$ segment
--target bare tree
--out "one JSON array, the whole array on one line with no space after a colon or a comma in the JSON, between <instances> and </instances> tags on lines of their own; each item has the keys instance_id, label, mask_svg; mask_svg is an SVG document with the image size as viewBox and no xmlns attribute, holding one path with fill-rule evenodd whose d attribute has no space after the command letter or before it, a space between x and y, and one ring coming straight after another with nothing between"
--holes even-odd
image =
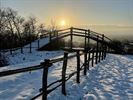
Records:
<instances>
[{"instance_id":1,"label":"bare tree","mask_svg":"<svg viewBox=\"0 0 133 100\"><path fill-rule=\"evenodd\" d=\"M7 15L6 13L6 18L7 18L10 26L10 30L12 28L13 31L17 34L20 39L21 37L22 29L21 28L23 24L24 20L24 18L23 18L17 14L17 12L9 8L6 10Z\"/></svg>"},{"instance_id":2,"label":"bare tree","mask_svg":"<svg viewBox=\"0 0 133 100\"><path fill-rule=\"evenodd\" d=\"M38 26L37 27L37 22L36 17L32 16L31 16L27 18L26 19L20 16L19 16L17 12L10 8L0 8L0 48L1 47L3 48L7 47L8 48L16 47L21 45L28 44L26 43L30 42L38 37L38 34L44 34L46 32L45 28L43 24L41 24ZM56 23L52 22L52 27L50 28L55 29L56 29L55 24ZM3 47L1 45L1 44L5 44L4 45ZM27 41L28 39L28 42ZM23 44L22 43L23 41Z\"/></svg>"},{"instance_id":3,"label":"bare tree","mask_svg":"<svg viewBox=\"0 0 133 100\"><path fill-rule=\"evenodd\" d=\"M55 20L52 19L51 22L50 27L50 31L54 31L58 29L58 26Z\"/></svg>"},{"instance_id":4,"label":"bare tree","mask_svg":"<svg viewBox=\"0 0 133 100\"><path fill-rule=\"evenodd\" d=\"M10 13L7 11L10 9L1 9L1 16L0 14L1 18L1 25L2 29L1 27L2 30L1 31L2 35L7 35L5 34L8 33L8 35L9 36L5 37L3 36L2 39L4 37L5 39L3 40L7 40L6 37L7 39L8 37L8 41L11 41L9 42L10 44L13 43L12 39L13 41L14 39L13 40L14 34L14 29L13 24L10 17ZM6 41L3 42L8 43ZM12 38L11 39L11 37L12 37ZM10 45L10 46L11 46L12 45Z\"/></svg>"},{"instance_id":5,"label":"bare tree","mask_svg":"<svg viewBox=\"0 0 133 100\"><path fill-rule=\"evenodd\" d=\"M25 23L23 25L23 36L28 38L26 39L29 41L31 41L37 38L36 35L37 31L36 33L37 28L36 23L37 22L35 17L31 16L33 17L29 17L27 21L25 21Z\"/></svg>"},{"instance_id":6,"label":"bare tree","mask_svg":"<svg viewBox=\"0 0 133 100\"><path fill-rule=\"evenodd\" d=\"M5 24L3 23L6 23L5 16L4 18L5 12L3 9L0 9L0 34L4 32L5 28Z\"/></svg>"},{"instance_id":7,"label":"bare tree","mask_svg":"<svg viewBox=\"0 0 133 100\"><path fill-rule=\"evenodd\" d=\"M0 30L0 34L3 35L4 39L2 41L6 43L6 44L8 43L11 47L11 44L15 46L16 45L17 47L17 43L18 45L20 40L21 42L22 27L24 20L24 18L23 18L17 14L18 13L10 8L5 8L7 9L0 9L0 28L1 26ZM6 41L8 40L9 42Z\"/></svg>"},{"instance_id":8,"label":"bare tree","mask_svg":"<svg viewBox=\"0 0 133 100\"><path fill-rule=\"evenodd\" d=\"M39 26L38 24L37 33L37 37L44 36L46 36L48 31L46 30L44 24L40 24Z\"/></svg>"},{"instance_id":9,"label":"bare tree","mask_svg":"<svg viewBox=\"0 0 133 100\"><path fill-rule=\"evenodd\" d=\"M22 26L24 19L22 17L18 16L17 12L11 9L12 8L7 8L5 11L5 18L7 22L5 25L7 30L8 30L8 34L11 34L11 37L9 39L12 44L13 48L15 45L15 47L20 44L19 43L21 40L21 32L22 34L21 27Z\"/></svg>"}]
</instances>

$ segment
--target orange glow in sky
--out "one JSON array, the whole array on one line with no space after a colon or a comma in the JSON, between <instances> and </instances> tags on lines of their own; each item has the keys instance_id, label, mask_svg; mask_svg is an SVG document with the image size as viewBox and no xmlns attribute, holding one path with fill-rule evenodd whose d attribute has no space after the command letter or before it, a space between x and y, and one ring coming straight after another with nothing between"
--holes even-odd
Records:
<instances>
[{"instance_id":1,"label":"orange glow in sky","mask_svg":"<svg viewBox=\"0 0 133 100\"><path fill-rule=\"evenodd\" d=\"M40 23L50 24L51 19L55 19L56 23L57 21L59 25L64 26L69 26L67 25L73 26L77 25L81 26L96 25L114 25L119 26L117 25L124 26L133 26L133 10L132 12L133 6L133 0L0 0L0 7L9 7L17 11L18 11L19 14L25 17L29 16L30 15L34 15L38 18ZM65 18L64 21L59 18Z\"/></svg>"},{"instance_id":2,"label":"orange glow in sky","mask_svg":"<svg viewBox=\"0 0 133 100\"><path fill-rule=\"evenodd\" d=\"M65 26L66 24L65 20L61 20L60 24L62 25L60 26Z\"/></svg>"}]
</instances>

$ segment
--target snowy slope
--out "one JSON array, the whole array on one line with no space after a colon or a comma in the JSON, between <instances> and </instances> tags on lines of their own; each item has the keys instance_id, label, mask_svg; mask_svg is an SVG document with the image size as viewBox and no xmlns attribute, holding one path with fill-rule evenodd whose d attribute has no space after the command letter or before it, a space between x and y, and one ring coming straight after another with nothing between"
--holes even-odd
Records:
<instances>
[{"instance_id":1,"label":"snowy slope","mask_svg":"<svg viewBox=\"0 0 133 100\"><path fill-rule=\"evenodd\" d=\"M38 47L38 41L39 39L39 47L41 47L49 43L49 37L45 38L38 39L32 42L31 41L31 45L32 49L31 50L32 52L37 51ZM30 51L30 44L28 44L24 46L23 49L23 53L29 53ZM15 49L17 50L13 51L13 54L21 54L21 49ZM6 56L10 55L10 53L9 49L7 53L6 51Z\"/></svg>"},{"instance_id":2,"label":"snowy slope","mask_svg":"<svg viewBox=\"0 0 133 100\"><path fill-rule=\"evenodd\" d=\"M50 94L48 95L48 99L51 100L60 100L58 99L65 100L96 100L110 100L114 99L127 100L132 100L133 98L133 56L122 56L118 55L108 54L106 60L92 68L91 69L88 73L86 77L81 74L81 82L82 83L78 84L75 82L75 77L74 77L69 81L67 83L67 96L63 96L61 93L61 88L59 88ZM15 75L0 78L0 100L28 100L33 97L37 94L40 87L41 87L42 75L42 70L37 70L39 71L35 71L27 73L23 73ZM63 51L55 51L51 52L47 51L42 52L36 50L37 46L37 42L39 40L32 42L32 53L29 53L29 48L24 48L24 54L20 54L20 50L16 50L14 54L10 56L8 52L6 55L8 57L9 63L11 65L4 67L0 68L0 71L11 69L26 67L39 64L43 60L48 58L48 59L62 56L63 55ZM62 64L62 62L58 62L53 65L54 66L49 69L49 75L48 82L50 83L60 78L61 74ZM75 60L74 58L69 60L67 72L67 75L76 69L76 58ZM40 46L42 46L48 43L48 38L44 38L40 40ZM83 63L83 58L82 56L81 63ZM40 98L37 100L41 100L41 96ZM24 46L29 47L29 45Z\"/></svg>"},{"instance_id":3,"label":"snowy slope","mask_svg":"<svg viewBox=\"0 0 133 100\"><path fill-rule=\"evenodd\" d=\"M72 79L67 82L67 96L62 95L61 93L61 89L60 87L48 95L48 100L133 100L133 56L127 55L129 56L116 55L112 54L108 54L106 60L97 65L96 64L94 68L91 67L87 74L87 76L82 75L82 71L81 74L81 80L80 84L77 84L75 79L77 78L73 77L72 78ZM0 78L0 100L28 100L33 97L37 92L38 94L38 90L41 86L42 72L40 69L39 71L37 71L26 73L15 75ZM60 78L62 65L62 62L58 62L60 63L55 63L49 70L49 80L48 78L49 83L55 80ZM71 73L76 67L76 59L74 58L69 60L68 69L67 68L67 73ZM30 63L35 64L32 62L28 62L31 60L27 60L27 61L27 67ZM10 67L11 66L6 66L5 69ZM83 62L83 58L82 56L81 63ZM41 96L40 98L37 100L41 100ZM49 55L53 55L51 54L49 53ZM57 52L60 54L62 53Z\"/></svg>"},{"instance_id":4,"label":"snowy slope","mask_svg":"<svg viewBox=\"0 0 133 100\"><path fill-rule=\"evenodd\" d=\"M34 41L32 42L32 46L36 48L38 47L38 40L39 40L39 46L41 47L46 44L49 43L49 37L45 38L42 38ZM29 47L31 45L29 44L24 47Z\"/></svg>"},{"instance_id":5,"label":"snowy slope","mask_svg":"<svg viewBox=\"0 0 133 100\"><path fill-rule=\"evenodd\" d=\"M28 63L30 62L30 64L35 62L36 61L40 62L41 60L48 59L58 56L63 54L63 52L59 51L52 51L54 52L50 51L52 52L46 51L40 51L36 50L38 49L38 40L36 40L31 43L32 48L31 52L32 50L32 53L30 53L30 48L29 50L30 45L30 44L29 44L25 46L24 46L23 50L23 54L22 54L20 49L13 51L13 53L11 56L10 52L7 52L4 54L9 62L7 62L11 65L21 64L29 62ZM46 38L39 39L39 46L41 47L49 43L49 38L50 37Z\"/></svg>"}]
</instances>

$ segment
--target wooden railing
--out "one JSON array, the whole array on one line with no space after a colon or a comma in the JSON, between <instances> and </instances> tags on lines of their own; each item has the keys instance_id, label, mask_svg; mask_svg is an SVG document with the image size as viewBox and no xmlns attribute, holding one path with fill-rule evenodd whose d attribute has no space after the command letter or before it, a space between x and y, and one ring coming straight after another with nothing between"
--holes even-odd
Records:
<instances>
[{"instance_id":1,"label":"wooden railing","mask_svg":"<svg viewBox=\"0 0 133 100\"><path fill-rule=\"evenodd\" d=\"M107 46L109 46L107 40L109 41L111 41L102 34L99 34L95 32L93 32L89 30L82 29L76 28L71 27L71 28L63 30L59 30L55 32L54 31L54 35L50 34L49 39L51 41L56 39L60 39L65 37L70 36L70 40L71 42L70 46L66 48L62 48L64 51L64 57L56 59L45 59L44 62L43 62L36 66L32 66L24 68L19 69L9 70L1 72L0 73L0 77L2 77L12 75L14 74L26 72L36 70L43 69L43 73L42 88L40 89L40 93L31 99L32 100L36 99L37 98L42 95L42 100L46 100L47 99L47 95L53 91L60 86L62 86L62 92L65 96L67 94L66 91L66 81L70 79L70 78L76 74L76 82L79 83L80 83L80 71L83 70L85 76L90 67L90 64L93 68L95 62L95 64L96 64L100 62L102 60L106 58ZM62 75L60 79L53 82L49 84L48 84L47 80L48 76L48 70L50 66L51 68L53 63L61 62L59 61L63 61L62 71ZM77 58L77 70L73 72L68 76L66 78L66 72L68 59L72 58L75 57ZM73 45L73 36L78 36L86 38L84 40L84 44L85 42L84 48L74 48ZM92 39L96 41L96 47L92 48L89 47L89 39ZM80 63L80 56L83 55L84 55L84 62L81 66ZM75 52L77 54L69 56L68 57L69 52L70 54L71 52ZM55 86L51 89L48 89L52 86ZM56 84L57 84L56 87L55 84ZM88 41L88 45L87 43ZM99 45L100 44L102 45Z\"/></svg>"},{"instance_id":2,"label":"wooden railing","mask_svg":"<svg viewBox=\"0 0 133 100\"><path fill-rule=\"evenodd\" d=\"M49 42L53 41L54 40L58 40L66 37L70 37L71 44L74 44L72 43L73 41L73 36L85 37L85 40L90 39L95 40L93 41L98 41L98 42L108 46L110 48L112 48L120 51L121 52L122 52L121 47L115 45L111 39L107 37L103 34L98 33L90 30L77 28L72 27L70 28L60 30L56 30L51 32L48 32L47 35L49 38ZM13 54L13 51L20 50L21 53L24 53L24 49L23 51L24 48L29 48L29 53L32 53L32 48L34 48L39 49L40 47L40 39L38 39L36 43L36 47L32 46L32 41L29 45L29 46L20 47L3 50L0 50L0 52L5 52L10 51L10 54ZM72 48L72 45L71 46Z\"/></svg>"},{"instance_id":3,"label":"wooden railing","mask_svg":"<svg viewBox=\"0 0 133 100\"><path fill-rule=\"evenodd\" d=\"M68 50L70 49L64 49L65 53L64 51L64 57L63 57L56 59L45 59L43 63L42 61L39 65L33 66L28 67L24 68L17 69L4 71L2 72L0 72L0 77L8 76L11 75L20 73L27 72L35 70L43 69L43 75L42 84L42 88L40 89L40 93L34 97L30 99L33 100L37 98L42 95L42 100L47 100L47 95L53 91L60 86L62 87L62 93L65 95L67 95L66 90L66 81L70 79L70 78L76 74L76 82L79 83L80 83L80 71L83 70L85 76L88 69L89 71L90 65L94 66L94 60L96 64L102 60L105 59L106 55L106 51L105 48L99 48L97 51L97 48L94 48L89 50L84 50L82 51L78 49L74 49ZM48 75L48 70L50 66L51 68L53 63L61 62L59 61L63 61L62 72L62 77L60 79L53 82L49 84L48 83L48 79L47 81ZM73 72L68 76L66 78L66 74L67 64L68 59L72 58L75 57L77 58L77 70ZM84 62L81 66L80 63L80 56L83 55L84 55ZM71 52L76 52L76 54L69 56L67 55ZM48 89L52 86L55 86L51 89ZM57 84L56 87L55 84L56 84Z\"/></svg>"},{"instance_id":4,"label":"wooden railing","mask_svg":"<svg viewBox=\"0 0 133 100\"><path fill-rule=\"evenodd\" d=\"M110 49L114 51L119 51L119 53L124 53L124 50L122 49L123 48L113 42L110 38L107 37L103 34L98 33L90 30L77 28L72 27L70 28L69 28L62 30L55 31L50 34L48 35L50 35L49 38L50 42L54 40L58 40L66 37L70 37L70 43L71 43L70 47L73 47L73 37L76 36L80 37L84 37L85 42L84 42L86 46L87 41L88 42L90 41L88 40L93 40L103 45L106 45L108 49Z\"/></svg>"}]
</instances>

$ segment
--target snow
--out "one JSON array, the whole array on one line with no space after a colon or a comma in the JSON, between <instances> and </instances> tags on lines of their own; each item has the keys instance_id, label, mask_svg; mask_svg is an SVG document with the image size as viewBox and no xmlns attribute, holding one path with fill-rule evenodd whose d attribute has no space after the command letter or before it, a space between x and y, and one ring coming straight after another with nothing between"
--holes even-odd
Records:
<instances>
[{"instance_id":1,"label":"snow","mask_svg":"<svg viewBox=\"0 0 133 100\"><path fill-rule=\"evenodd\" d=\"M106 60L93 67L92 66L85 77L83 74L83 72L81 72L80 84L76 84L76 78L75 76L70 79L67 83L66 89L67 93L67 95L65 96L61 94L61 87L58 88L54 91L48 95L48 100L132 100L133 98L133 56L129 55L120 55L108 54ZM3 100L28 100L33 97L38 93L39 89L40 87L41 89L42 70L37 70L39 71L34 71L32 72L19 74L10 76L2 77L0 80L0 99ZM57 79L59 79L61 74L62 62L58 62L60 63L55 63L49 70L48 80L49 82L50 83ZM68 66L67 73L71 73L72 71L76 69L76 60L75 58L68 60ZM81 57L81 64L83 61L83 57ZM37 99L37 100L41 100L41 97Z\"/></svg>"},{"instance_id":2,"label":"snow","mask_svg":"<svg viewBox=\"0 0 133 100\"><path fill-rule=\"evenodd\" d=\"M7 62L11 65L15 65L15 67L17 63L17 67L19 63L20 65L18 66L20 66L34 65L36 62L36 64L41 63L39 62L45 59L49 59L63 54L63 52L61 51L50 51L52 52L46 51L40 51L36 50L38 49L38 40L36 40L34 41L31 43L32 48L31 52L32 50L32 53L30 53L30 48L29 50L30 45L31 44L29 44L25 46L24 46L23 50L24 54L23 52L22 54L20 49L13 51L13 53L11 56L10 52L7 52L4 54L9 62ZM49 43L49 37L45 38L43 38L39 39L39 46L41 47Z\"/></svg>"},{"instance_id":3,"label":"snow","mask_svg":"<svg viewBox=\"0 0 133 100\"><path fill-rule=\"evenodd\" d=\"M66 100L132 100L133 98L133 73L132 67L133 69L133 61L132 56L125 56L109 54L108 55L106 59L106 60L92 68L91 69L88 73L86 77L82 75L80 84L77 84L75 81L75 77L67 83L67 96L63 96L60 92L61 90L60 88L55 91L48 96L48 98L49 100L53 100L54 96L56 99L54 100L61 100L59 99Z\"/></svg>"},{"instance_id":4,"label":"snow","mask_svg":"<svg viewBox=\"0 0 133 100\"><path fill-rule=\"evenodd\" d=\"M45 38L41 38L36 40L32 42L32 46L36 48L38 47L38 40L39 42L39 46L41 47L46 44L49 43L49 37ZM31 45L29 44L24 47L29 47Z\"/></svg>"},{"instance_id":5,"label":"snow","mask_svg":"<svg viewBox=\"0 0 133 100\"><path fill-rule=\"evenodd\" d=\"M87 71L87 75L85 77L81 71L80 83L78 85L76 82L76 75L73 76L66 84L66 91L67 95L65 97L61 92L61 87L57 88L55 91L51 92L48 96L48 100L133 100L133 56L131 55L125 55L107 54L107 59L98 64L93 67L90 67L90 70ZM24 73L8 76L4 77L0 77L0 100L28 100L38 94L40 87L41 89L42 81L42 70L38 70L36 71L32 71ZM18 49L13 55L9 55L7 52L6 55L8 58L10 64L9 66L1 67L0 70L1 71L12 69L27 67L34 65L38 65L42 61L45 59L49 59L61 57L63 56L63 51L37 51L35 48L32 53L25 52L22 55ZM48 80L48 84L56 80L61 78L62 62L63 61L53 64L53 66L49 68ZM73 58L68 60L67 73L67 75L71 73L76 70L76 58ZM85 57L81 56L81 65L83 64L84 58ZM42 44L48 43L46 39L44 39L43 41L42 39ZM33 47L35 45L37 41L33 43ZM41 100L40 96L37 100Z\"/></svg>"},{"instance_id":6,"label":"snow","mask_svg":"<svg viewBox=\"0 0 133 100\"><path fill-rule=\"evenodd\" d=\"M39 42L39 47L41 47L49 43L49 37L45 38L43 38L35 40L36 41L31 42L31 46L32 48L31 52L33 52L37 51L38 47L38 40ZM28 44L24 46L23 49L24 53L29 53L30 51L30 44ZM21 49L19 49L14 51L13 50L13 54L21 54ZM6 52L6 56L10 55L10 52Z\"/></svg>"}]
</instances>

